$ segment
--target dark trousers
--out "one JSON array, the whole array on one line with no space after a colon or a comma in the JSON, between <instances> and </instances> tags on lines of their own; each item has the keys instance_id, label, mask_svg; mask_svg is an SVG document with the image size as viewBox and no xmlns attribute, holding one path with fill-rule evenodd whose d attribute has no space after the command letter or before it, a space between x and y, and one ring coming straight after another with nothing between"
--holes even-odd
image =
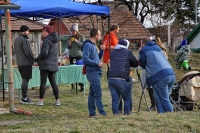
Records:
<instances>
[{"instance_id":1,"label":"dark trousers","mask_svg":"<svg viewBox=\"0 0 200 133\"><path fill-rule=\"evenodd\" d=\"M47 76L49 80L53 90L53 94L54 94L56 100L59 99L59 92L58 87L55 80L56 75L56 71L54 72L44 70L40 70L40 76L41 80L40 83L41 81L40 88L40 98L43 99L44 97L45 91L46 89L45 86L46 88Z\"/></svg>"},{"instance_id":2,"label":"dark trousers","mask_svg":"<svg viewBox=\"0 0 200 133\"><path fill-rule=\"evenodd\" d=\"M132 108L133 104L132 99L132 84L129 84L130 88L131 86L130 95L130 112L132 112ZM122 95L120 100L119 98L118 107L118 111L121 112L122 112L122 105L123 107L122 99ZM129 76L129 81L127 81L131 83L132 81L132 76ZM119 97L120 99L120 94Z\"/></svg>"},{"instance_id":3,"label":"dark trousers","mask_svg":"<svg viewBox=\"0 0 200 133\"><path fill-rule=\"evenodd\" d=\"M22 98L27 98L28 87L29 79L22 79L22 83L21 87L22 93Z\"/></svg>"},{"instance_id":4,"label":"dark trousers","mask_svg":"<svg viewBox=\"0 0 200 133\"><path fill-rule=\"evenodd\" d=\"M20 65L19 64L18 69L22 78L21 91L22 89L22 98L27 98L28 88L29 79L33 78L32 77L32 65Z\"/></svg>"},{"instance_id":5,"label":"dark trousers","mask_svg":"<svg viewBox=\"0 0 200 133\"><path fill-rule=\"evenodd\" d=\"M146 90L148 90L151 103L151 107L155 107L155 101L153 95L153 88L149 88Z\"/></svg>"},{"instance_id":6,"label":"dark trousers","mask_svg":"<svg viewBox=\"0 0 200 133\"><path fill-rule=\"evenodd\" d=\"M107 63L107 78L108 80L108 75L110 66L111 65Z\"/></svg>"}]
</instances>

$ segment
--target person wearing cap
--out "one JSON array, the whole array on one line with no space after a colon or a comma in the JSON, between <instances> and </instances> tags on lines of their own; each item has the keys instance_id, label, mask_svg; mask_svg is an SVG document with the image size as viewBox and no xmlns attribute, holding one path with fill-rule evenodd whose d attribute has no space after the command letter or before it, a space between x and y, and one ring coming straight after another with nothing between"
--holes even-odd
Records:
<instances>
[{"instance_id":1,"label":"person wearing cap","mask_svg":"<svg viewBox=\"0 0 200 133\"><path fill-rule=\"evenodd\" d=\"M118 115L119 113L118 107L120 94L121 95L124 101L124 115L129 115L130 113L131 95L130 97L131 91L131 86L128 84L130 71L130 67L136 67L138 66L138 62L131 50L128 50L128 47L130 43L128 40L123 39L118 42L118 43L111 52L110 55L110 68L108 74L108 85L111 93L112 101L112 111L114 115Z\"/></svg>"},{"instance_id":2,"label":"person wearing cap","mask_svg":"<svg viewBox=\"0 0 200 133\"><path fill-rule=\"evenodd\" d=\"M55 97L56 101L55 100L55 105L58 106L60 105L59 94L58 86L57 86L55 78L56 78L56 73L58 70L58 61L57 63L58 55L58 43L59 39L57 34L54 30L52 26L46 25L48 26L44 26L42 30L42 36L44 37L43 42L41 46L41 51L37 58L35 58L35 61L38 62L39 67L40 71L40 82L39 101L35 104L42 107L44 105L43 102L45 92L46 88L45 90L47 80L47 76L49 80L53 90L53 93Z\"/></svg>"},{"instance_id":3,"label":"person wearing cap","mask_svg":"<svg viewBox=\"0 0 200 133\"><path fill-rule=\"evenodd\" d=\"M29 99L27 95L28 91L28 85L29 81L32 77L32 66L34 63L34 56L31 49L31 46L28 40L29 39L28 37L29 31L29 27L25 25L22 25L20 28L20 33L16 39L15 38L14 45L14 52L16 55L16 60L18 67L18 69L22 78L22 83L21 87L22 93L22 98L20 102L23 104L33 104L33 103L30 98Z\"/></svg>"},{"instance_id":4,"label":"person wearing cap","mask_svg":"<svg viewBox=\"0 0 200 133\"><path fill-rule=\"evenodd\" d=\"M78 30L78 24L76 23L74 23L71 28L72 36L69 37L69 40L67 48L68 48L69 52L69 58L70 64L74 64L73 61L75 59L77 61L81 59L82 59L82 53L81 48L85 39L84 35L80 34L80 32ZM80 89L79 91L82 92L84 91L84 87L83 83L79 83ZM74 89L74 85L72 84L71 83L71 87L72 91Z\"/></svg>"},{"instance_id":5,"label":"person wearing cap","mask_svg":"<svg viewBox=\"0 0 200 133\"><path fill-rule=\"evenodd\" d=\"M142 41L143 46L139 53L140 55L140 60L139 58L140 64L140 65L146 72L146 82L148 87L151 87L152 85L153 90L153 94L156 104L157 112L159 113L172 112L173 110L173 108L169 98L169 93L175 81L175 74L173 69L170 63L169 63L162 50L156 43L156 42L150 40L150 38L143 38Z\"/></svg>"}]
</instances>

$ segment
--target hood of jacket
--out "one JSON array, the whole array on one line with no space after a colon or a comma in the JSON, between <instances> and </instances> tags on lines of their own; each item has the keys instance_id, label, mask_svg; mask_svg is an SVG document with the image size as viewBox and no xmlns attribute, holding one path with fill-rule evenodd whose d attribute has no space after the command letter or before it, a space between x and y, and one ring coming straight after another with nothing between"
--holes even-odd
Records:
<instances>
[{"instance_id":1,"label":"hood of jacket","mask_svg":"<svg viewBox=\"0 0 200 133\"><path fill-rule=\"evenodd\" d=\"M152 41L148 41L150 42L146 43L147 46L150 46L157 45L156 42Z\"/></svg>"},{"instance_id":2,"label":"hood of jacket","mask_svg":"<svg viewBox=\"0 0 200 133\"><path fill-rule=\"evenodd\" d=\"M55 32L50 33L48 36L47 35L45 39L47 39L54 43L57 43L59 41L58 34Z\"/></svg>"}]
</instances>

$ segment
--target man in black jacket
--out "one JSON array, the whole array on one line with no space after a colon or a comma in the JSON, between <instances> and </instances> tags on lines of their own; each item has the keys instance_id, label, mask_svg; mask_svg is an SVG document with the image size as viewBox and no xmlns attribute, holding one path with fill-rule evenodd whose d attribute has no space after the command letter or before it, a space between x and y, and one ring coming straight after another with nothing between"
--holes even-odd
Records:
<instances>
[{"instance_id":1,"label":"man in black jacket","mask_svg":"<svg viewBox=\"0 0 200 133\"><path fill-rule=\"evenodd\" d=\"M28 42L29 27L25 25L22 25L20 28L20 32L21 32L15 40L14 43L14 51L16 55L16 59L18 67L18 69L21 75L22 79L22 86L21 84L22 96L21 103L24 104L30 104L34 103L27 97L28 87L29 78L30 80L32 77L32 66L34 63L34 58L30 45L29 40Z\"/></svg>"}]
</instances>

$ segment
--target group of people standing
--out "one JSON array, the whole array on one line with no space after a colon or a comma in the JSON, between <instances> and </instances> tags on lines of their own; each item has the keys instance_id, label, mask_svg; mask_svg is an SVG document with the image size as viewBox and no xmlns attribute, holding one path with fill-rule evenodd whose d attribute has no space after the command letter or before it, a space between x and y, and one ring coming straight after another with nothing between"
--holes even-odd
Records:
<instances>
[{"instance_id":1,"label":"group of people standing","mask_svg":"<svg viewBox=\"0 0 200 133\"><path fill-rule=\"evenodd\" d=\"M87 67L87 71L86 75L90 83L90 90L88 98L88 105L89 115L91 119L97 117L95 104L100 114L105 117L106 113L103 107L102 98L102 92L100 82L102 71L101 69L104 62L108 67L107 77L108 79L108 85L111 93L112 103L112 111L115 116L121 113L120 106L121 96L124 102L124 108L123 115L129 115L132 110L132 101L131 90L132 90L130 77L130 66L135 68L140 65L145 73L145 80L144 84L147 84L147 88L151 88L151 101L157 109L158 113L172 112L173 108L169 98L169 94L172 87L175 81L175 75L172 67L167 59L166 49L160 44L159 38L158 41L152 40L148 37L141 39L141 46L139 50L139 57L140 58L136 59L131 50L127 49L130 43L127 39L118 40L116 35L119 30L119 26L112 26L108 33L104 36L103 42L100 46L100 50L97 49L95 45L99 40L100 35L100 31L97 29L92 29L90 33L90 39L84 42L83 49L83 60ZM100 61L102 56L103 54L103 63Z\"/></svg>"},{"instance_id":2,"label":"group of people standing","mask_svg":"<svg viewBox=\"0 0 200 133\"><path fill-rule=\"evenodd\" d=\"M32 100L27 96L28 89L28 85L29 81L32 77L32 65L36 62L37 62L39 67L40 73L40 82L39 101L35 104L39 106L44 106L43 100L45 94L47 78L48 77L50 83L56 100L55 105L59 106L60 104L58 87L55 80L56 76L56 72L58 71L58 43L59 39L57 34L52 26L44 26L42 30L42 37L41 50L37 58L34 58L33 51L31 50L31 46L28 40L29 28L28 26L24 25L23 24L20 28L20 33L14 42L14 51L16 55L16 59L18 67L18 69L21 75L22 79L22 83L21 87L22 93L21 103L26 104L33 104ZM82 59L82 53L81 49L82 45L85 40L85 37L78 32L78 26L79 25L75 24L71 26L72 35L70 38L69 44L68 44L70 64L73 64L73 59L77 60ZM80 87L81 87L80 91L84 91L84 87L82 83L79 83ZM74 86L72 83L72 88L74 88Z\"/></svg>"},{"instance_id":3,"label":"group of people standing","mask_svg":"<svg viewBox=\"0 0 200 133\"><path fill-rule=\"evenodd\" d=\"M96 108L97 107L99 114L103 116L106 116L102 100L102 95L101 80L103 64L107 64L108 70L107 72L108 84L111 94L112 100L112 111L114 115L118 115L122 111L121 102L121 97L124 102L124 108L123 115L129 115L132 110L132 86L131 84L132 80L130 66L135 68L140 65L146 72L145 77L148 88L153 88L153 95L158 113L170 112L174 111L169 100L169 92L175 80L174 72L164 53L157 43L149 38L143 38L141 41L141 47L139 50L139 56L138 60L128 48L130 43L127 39L118 40L117 35L120 26L116 25L111 26L110 30L106 33L101 44L99 44L101 37L101 33L99 29L93 28L90 32L90 38L86 41L84 36L78 32L78 24L73 24L71 28L72 36L70 36L68 46L70 64L73 64L74 59L78 60L82 59L85 65L87 66L86 71L87 71L86 76L90 84L88 102L89 117L93 118L97 117ZM22 78L22 97L21 102L25 104L30 104L33 102L27 97L28 83L32 76L32 66L34 62L38 62L40 73L40 79L41 79L39 100L36 105L42 106L45 92L45 88L48 76L56 100L54 105L60 105L59 92L55 79L56 73L58 70L58 36L52 26L45 26L42 31L43 41L41 47L41 51L37 58L34 58L28 41L29 27L23 24L20 29L21 34L15 39L14 46L14 50L16 55L18 68ZM83 84L79 83L81 88L80 91L84 90ZM100 60L103 56L103 62ZM72 88L74 88L72 83Z\"/></svg>"}]
</instances>

